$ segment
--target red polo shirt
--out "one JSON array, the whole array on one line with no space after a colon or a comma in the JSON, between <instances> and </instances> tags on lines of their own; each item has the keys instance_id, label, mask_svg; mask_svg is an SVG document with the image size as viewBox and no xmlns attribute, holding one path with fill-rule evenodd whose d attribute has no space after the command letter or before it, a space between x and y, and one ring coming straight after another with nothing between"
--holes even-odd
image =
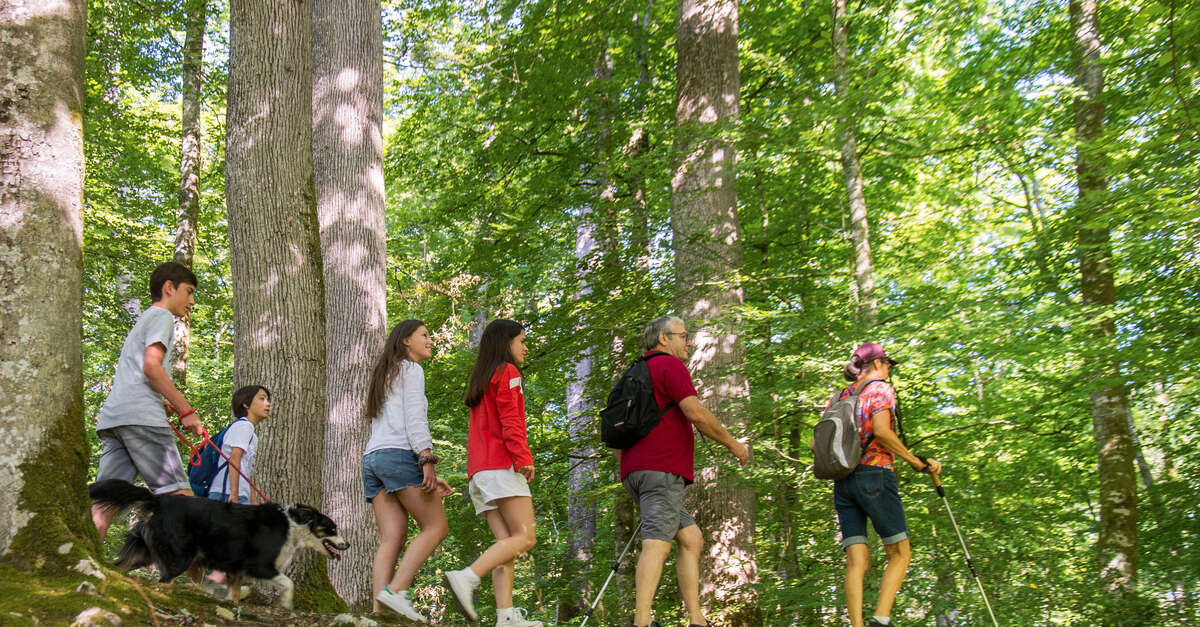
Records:
<instances>
[{"instance_id":1,"label":"red polo shirt","mask_svg":"<svg viewBox=\"0 0 1200 627\"><path fill-rule=\"evenodd\" d=\"M644 438L621 454L620 473L622 481L631 472L639 470L652 470L672 473L683 477L688 484L693 483L694 469L694 437L692 425L677 404L690 396L697 396L690 374L683 362L673 356L665 354L647 360L651 380L660 411L671 403L676 403L663 416L659 424Z\"/></svg>"}]
</instances>

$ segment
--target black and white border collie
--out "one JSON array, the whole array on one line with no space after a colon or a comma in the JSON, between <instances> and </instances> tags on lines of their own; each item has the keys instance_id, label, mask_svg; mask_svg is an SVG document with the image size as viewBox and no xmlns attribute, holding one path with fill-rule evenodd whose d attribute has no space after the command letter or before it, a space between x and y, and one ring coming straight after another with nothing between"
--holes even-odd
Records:
<instances>
[{"instance_id":1,"label":"black and white border collie","mask_svg":"<svg viewBox=\"0 0 1200 627\"><path fill-rule=\"evenodd\" d=\"M200 567L226 572L235 604L243 577L272 582L281 591L280 606L292 609L295 585L284 573L295 554L302 549L323 550L336 560L348 546L332 520L314 508L299 504L288 507L272 503L257 505L241 505L190 496L170 495L156 496L147 489L122 480L112 479L92 484L88 490L92 499L98 506L118 510L139 504L151 515L129 529L115 565L125 571L149 565L157 566L162 582L169 582L187 570L197 580Z\"/></svg>"}]
</instances>

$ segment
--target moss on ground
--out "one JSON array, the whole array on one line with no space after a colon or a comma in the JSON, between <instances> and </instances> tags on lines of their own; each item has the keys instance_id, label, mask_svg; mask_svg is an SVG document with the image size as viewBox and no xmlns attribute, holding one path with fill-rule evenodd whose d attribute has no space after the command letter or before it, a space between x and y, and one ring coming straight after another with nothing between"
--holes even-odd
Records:
<instances>
[{"instance_id":1,"label":"moss on ground","mask_svg":"<svg viewBox=\"0 0 1200 627\"><path fill-rule=\"evenodd\" d=\"M0 625L69 626L81 612L96 606L119 617L124 625L287 625L301 627L323 627L333 622L336 613L296 612L256 604L253 597L242 603L240 620L229 620L218 614L218 609L234 610L232 602L213 599L182 577L169 584L163 584L136 573L128 574L106 567L100 567L106 577L99 579L72 571L68 574L48 573L19 568L9 564L0 564ZM393 615L369 616L381 625L401 625L409 623ZM93 593L76 591L85 581L96 587Z\"/></svg>"}]
</instances>

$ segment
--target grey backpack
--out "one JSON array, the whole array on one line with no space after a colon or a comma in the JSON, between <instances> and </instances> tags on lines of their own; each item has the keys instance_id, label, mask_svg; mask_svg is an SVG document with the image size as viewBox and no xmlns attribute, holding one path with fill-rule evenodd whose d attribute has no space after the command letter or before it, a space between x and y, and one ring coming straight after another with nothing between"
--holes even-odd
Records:
<instances>
[{"instance_id":1,"label":"grey backpack","mask_svg":"<svg viewBox=\"0 0 1200 627\"><path fill-rule=\"evenodd\" d=\"M813 430L814 475L821 479L838 480L850 475L854 471L873 438L873 434L864 441L860 434L857 418L857 412L859 397L871 383L883 380L872 380L867 382L846 398L840 399L841 389L834 393L829 407L824 410L820 419Z\"/></svg>"}]
</instances>

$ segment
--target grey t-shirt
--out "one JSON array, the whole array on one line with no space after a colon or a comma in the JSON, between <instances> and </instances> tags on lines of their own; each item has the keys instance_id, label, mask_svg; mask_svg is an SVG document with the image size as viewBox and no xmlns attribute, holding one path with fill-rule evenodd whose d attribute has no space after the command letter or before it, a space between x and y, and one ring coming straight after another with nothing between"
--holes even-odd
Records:
<instances>
[{"instance_id":1,"label":"grey t-shirt","mask_svg":"<svg viewBox=\"0 0 1200 627\"><path fill-rule=\"evenodd\" d=\"M97 420L97 430L127 425L166 426L166 413L162 403L162 398L150 385L143 371L145 360L145 349L156 342L165 346L164 366L170 362L173 346L174 315L166 309L158 306L151 306L142 312L125 340L116 368L113 384Z\"/></svg>"}]
</instances>

